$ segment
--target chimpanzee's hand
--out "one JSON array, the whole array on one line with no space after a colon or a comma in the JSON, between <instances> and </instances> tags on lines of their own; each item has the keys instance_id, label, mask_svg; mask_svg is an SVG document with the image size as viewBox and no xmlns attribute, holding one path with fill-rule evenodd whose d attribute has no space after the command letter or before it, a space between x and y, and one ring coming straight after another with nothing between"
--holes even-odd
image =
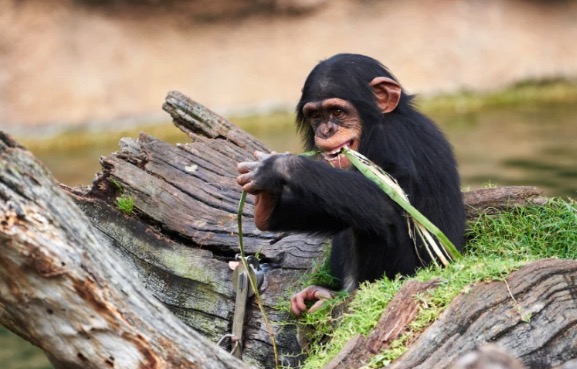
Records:
<instances>
[{"instance_id":1,"label":"chimpanzee's hand","mask_svg":"<svg viewBox=\"0 0 577 369\"><path fill-rule=\"evenodd\" d=\"M288 163L294 156L287 153L279 154L274 152L269 154L257 151L255 154L257 161L240 162L237 166L238 172L242 174L237 177L237 183L242 186L243 190L251 194L257 194L263 191L274 192L279 191L286 178L288 170Z\"/></svg>"},{"instance_id":2,"label":"chimpanzee's hand","mask_svg":"<svg viewBox=\"0 0 577 369\"><path fill-rule=\"evenodd\" d=\"M322 306L326 300L334 297L334 292L326 288L312 285L306 288L299 292L295 294L291 297L291 311L294 315L299 316L302 312L307 311L306 301L317 300L308 310L309 313L314 312Z\"/></svg>"}]
</instances>

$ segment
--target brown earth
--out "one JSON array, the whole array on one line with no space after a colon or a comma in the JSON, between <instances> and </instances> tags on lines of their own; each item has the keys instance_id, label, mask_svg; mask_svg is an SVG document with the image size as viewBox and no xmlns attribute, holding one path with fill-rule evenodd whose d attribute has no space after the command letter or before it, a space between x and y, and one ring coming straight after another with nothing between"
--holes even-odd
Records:
<instances>
[{"instance_id":1,"label":"brown earth","mask_svg":"<svg viewBox=\"0 0 577 369\"><path fill-rule=\"evenodd\" d=\"M160 107L168 90L179 90L221 113L265 112L272 109L288 109L296 103L305 75L320 60L337 52L357 52L373 56L387 65L410 91L425 94L449 93L464 89L479 91L497 89L523 80L577 77L577 1L466 0L406 1L300 0L245 0L237 2L199 0L140 3L126 0L91 1L65 0L0 0L0 128L21 133L47 126L91 124L106 126L167 119Z\"/></svg>"}]
</instances>

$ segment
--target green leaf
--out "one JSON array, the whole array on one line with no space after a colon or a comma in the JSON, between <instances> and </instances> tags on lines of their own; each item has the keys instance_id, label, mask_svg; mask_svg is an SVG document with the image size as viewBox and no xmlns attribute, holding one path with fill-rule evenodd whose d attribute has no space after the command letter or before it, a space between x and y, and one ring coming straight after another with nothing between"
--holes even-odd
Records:
<instances>
[{"instance_id":1,"label":"green leaf","mask_svg":"<svg viewBox=\"0 0 577 369\"><path fill-rule=\"evenodd\" d=\"M410 219L415 225L416 232L423 242L429 255L436 255L438 259L443 265L447 265L451 259L458 259L463 257L454 245L439 228L429 221L426 217L410 204L407 196L398 184L396 180L378 166L359 153L344 146L343 152L349 160L361 173L374 182L394 201L410 215ZM431 236L432 233L437 239L443 248L439 248L437 243ZM414 236L409 225L409 233L413 239Z\"/></svg>"}]
</instances>

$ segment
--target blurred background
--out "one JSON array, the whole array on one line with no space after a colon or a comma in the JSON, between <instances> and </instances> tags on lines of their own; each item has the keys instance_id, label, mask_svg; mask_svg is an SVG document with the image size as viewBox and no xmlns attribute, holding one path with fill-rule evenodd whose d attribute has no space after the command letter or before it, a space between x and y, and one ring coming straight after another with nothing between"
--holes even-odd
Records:
<instances>
[{"instance_id":1,"label":"blurred background","mask_svg":"<svg viewBox=\"0 0 577 369\"><path fill-rule=\"evenodd\" d=\"M0 0L0 129L16 137L45 163L59 181L72 186L90 183L99 168L99 158L116 150L119 137L136 137L141 130L170 142L186 142L186 136L173 126L161 107L167 92L176 89L240 125L275 150L300 151L300 141L293 129L293 110L308 72L321 60L339 52L363 53L379 60L395 74L407 90L418 95L418 106L437 121L454 145L465 190L488 185L539 185L551 196L577 196L577 1L565 0L381 0L37 0ZM42 353L0 328L0 362L3 368L51 368Z\"/></svg>"}]
</instances>

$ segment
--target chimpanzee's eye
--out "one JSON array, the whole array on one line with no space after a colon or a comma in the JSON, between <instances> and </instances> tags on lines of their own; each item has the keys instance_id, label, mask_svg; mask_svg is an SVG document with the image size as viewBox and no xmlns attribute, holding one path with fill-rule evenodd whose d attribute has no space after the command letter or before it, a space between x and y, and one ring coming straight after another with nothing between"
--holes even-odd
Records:
<instances>
[{"instance_id":1,"label":"chimpanzee's eye","mask_svg":"<svg viewBox=\"0 0 577 369\"><path fill-rule=\"evenodd\" d=\"M315 122L319 122L317 121L321 120L321 115L317 110L310 112L308 117L311 122L311 123Z\"/></svg>"},{"instance_id":2,"label":"chimpanzee's eye","mask_svg":"<svg viewBox=\"0 0 577 369\"><path fill-rule=\"evenodd\" d=\"M332 111L332 113L333 117L337 118L341 118L344 117L345 113L342 109L338 108L334 108Z\"/></svg>"},{"instance_id":3,"label":"chimpanzee's eye","mask_svg":"<svg viewBox=\"0 0 577 369\"><path fill-rule=\"evenodd\" d=\"M321 114L317 111L311 111L306 113L306 116L309 123L313 130L313 131L317 131L316 130L320 124L321 124L322 120Z\"/></svg>"}]
</instances>

